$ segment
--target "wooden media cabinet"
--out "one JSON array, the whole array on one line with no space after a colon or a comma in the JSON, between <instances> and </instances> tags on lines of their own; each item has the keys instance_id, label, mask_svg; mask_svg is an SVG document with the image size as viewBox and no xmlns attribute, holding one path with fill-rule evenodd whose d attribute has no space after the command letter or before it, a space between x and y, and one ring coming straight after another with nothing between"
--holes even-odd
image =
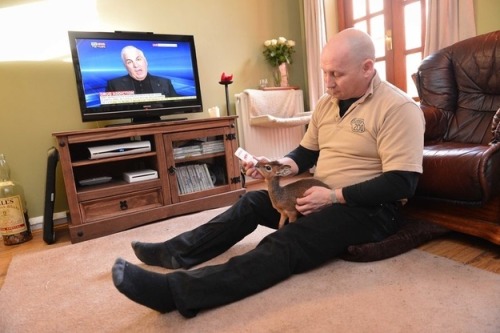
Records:
<instances>
[{"instance_id":1,"label":"wooden media cabinet","mask_svg":"<svg viewBox=\"0 0 500 333\"><path fill-rule=\"evenodd\" d=\"M230 205L246 192L242 185L239 162L234 153L238 147L236 132L236 116L115 126L95 129L54 133L63 176L70 214L69 223L70 238L73 243L103 236L174 216ZM149 142L151 150L113 149L104 157L91 156L89 148L128 147L135 142ZM140 176L132 182L123 175L130 172L140 175L142 171L150 171L143 181ZM150 179L155 170L158 176Z\"/></svg>"}]
</instances>

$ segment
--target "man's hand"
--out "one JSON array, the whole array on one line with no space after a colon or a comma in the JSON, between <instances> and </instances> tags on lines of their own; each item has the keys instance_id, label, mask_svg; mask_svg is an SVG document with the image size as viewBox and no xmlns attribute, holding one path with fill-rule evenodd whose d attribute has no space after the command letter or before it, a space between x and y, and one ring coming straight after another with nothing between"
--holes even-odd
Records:
<instances>
[{"instance_id":1,"label":"man's hand","mask_svg":"<svg viewBox=\"0 0 500 333\"><path fill-rule=\"evenodd\" d=\"M300 198L297 198L296 209L303 215L307 215L320 210L328 206L332 205L332 201L330 195L332 190L324 187L318 186L313 186L304 192L304 196Z\"/></svg>"},{"instance_id":2,"label":"man's hand","mask_svg":"<svg viewBox=\"0 0 500 333\"><path fill-rule=\"evenodd\" d=\"M256 170L255 165L252 161L250 161L246 162L242 160L241 162L242 168L242 172L247 176L251 177L255 179L264 179L264 177ZM270 161L267 157L261 156L255 158L259 161Z\"/></svg>"}]
</instances>

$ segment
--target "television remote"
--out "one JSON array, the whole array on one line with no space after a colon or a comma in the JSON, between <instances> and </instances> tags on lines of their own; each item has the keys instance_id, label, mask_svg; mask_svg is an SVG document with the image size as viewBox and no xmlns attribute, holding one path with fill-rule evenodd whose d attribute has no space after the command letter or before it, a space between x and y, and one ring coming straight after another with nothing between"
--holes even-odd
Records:
<instances>
[{"instance_id":1,"label":"television remote","mask_svg":"<svg viewBox=\"0 0 500 333\"><path fill-rule=\"evenodd\" d=\"M253 162L254 165L258 163L258 160L252 155L243 149L243 148L240 147L236 150L235 155L241 160L247 162Z\"/></svg>"}]
</instances>

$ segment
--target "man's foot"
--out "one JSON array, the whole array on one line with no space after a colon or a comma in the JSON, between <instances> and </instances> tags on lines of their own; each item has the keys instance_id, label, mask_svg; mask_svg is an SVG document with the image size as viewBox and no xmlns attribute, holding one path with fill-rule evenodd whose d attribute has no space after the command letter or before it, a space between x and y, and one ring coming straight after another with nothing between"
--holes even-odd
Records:
<instances>
[{"instance_id":1,"label":"man's foot","mask_svg":"<svg viewBox=\"0 0 500 333\"><path fill-rule=\"evenodd\" d=\"M158 266L170 269L177 269L181 267L175 258L168 252L166 247L164 243L144 243L136 241L132 241L131 245L138 259L148 265Z\"/></svg>"},{"instance_id":2,"label":"man's foot","mask_svg":"<svg viewBox=\"0 0 500 333\"><path fill-rule=\"evenodd\" d=\"M133 301L162 313L170 312L176 309L166 276L167 275L154 272L150 272L128 262L121 258L117 258L112 268L112 276L115 287L126 296Z\"/></svg>"}]
</instances>

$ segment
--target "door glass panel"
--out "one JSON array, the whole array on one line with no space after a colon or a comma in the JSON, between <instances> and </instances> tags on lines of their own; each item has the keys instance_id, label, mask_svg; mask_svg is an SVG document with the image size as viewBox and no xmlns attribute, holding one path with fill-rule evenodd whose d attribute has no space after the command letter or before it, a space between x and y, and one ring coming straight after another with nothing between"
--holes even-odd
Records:
<instances>
[{"instance_id":1,"label":"door glass panel","mask_svg":"<svg viewBox=\"0 0 500 333\"><path fill-rule=\"evenodd\" d=\"M374 42L375 46L375 54L377 58L385 56L385 36L384 15L379 15L374 17L370 21L370 34Z\"/></svg>"},{"instance_id":2,"label":"door glass panel","mask_svg":"<svg viewBox=\"0 0 500 333\"><path fill-rule=\"evenodd\" d=\"M420 2L415 2L411 4L405 5L404 9L405 43L406 44L405 49L408 50L416 48L421 47L421 6Z\"/></svg>"},{"instance_id":3,"label":"door glass panel","mask_svg":"<svg viewBox=\"0 0 500 333\"><path fill-rule=\"evenodd\" d=\"M366 5L366 0L352 0L353 18L355 20L362 17L366 16L367 12Z\"/></svg>"},{"instance_id":4,"label":"door glass panel","mask_svg":"<svg viewBox=\"0 0 500 333\"><path fill-rule=\"evenodd\" d=\"M384 61L379 61L375 62L375 68L380 78L385 81L386 79L386 62Z\"/></svg>"},{"instance_id":5,"label":"door glass panel","mask_svg":"<svg viewBox=\"0 0 500 333\"><path fill-rule=\"evenodd\" d=\"M418 95L416 87L411 76L412 74L417 72L419 66L422 60L422 55L421 51L416 53L410 54L406 56L406 75L407 89L407 93L412 97L417 97Z\"/></svg>"},{"instance_id":6,"label":"door glass panel","mask_svg":"<svg viewBox=\"0 0 500 333\"><path fill-rule=\"evenodd\" d=\"M354 24L354 28L358 29L364 32L368 33L367 28L367 22L365 19L364 21L356 22L358 23Z\"/></svg>"},{"instance_id":7,"label":"door glass panel","mask_svg":"<svg viewBox=\"0 0 500 333\"><path fill-rule=\"evenodd\" d=\"M371 14L376 13L383 10L384 9L384 5L383 0L369 0L369 11Z\"/></svg>"}]
</instances>

